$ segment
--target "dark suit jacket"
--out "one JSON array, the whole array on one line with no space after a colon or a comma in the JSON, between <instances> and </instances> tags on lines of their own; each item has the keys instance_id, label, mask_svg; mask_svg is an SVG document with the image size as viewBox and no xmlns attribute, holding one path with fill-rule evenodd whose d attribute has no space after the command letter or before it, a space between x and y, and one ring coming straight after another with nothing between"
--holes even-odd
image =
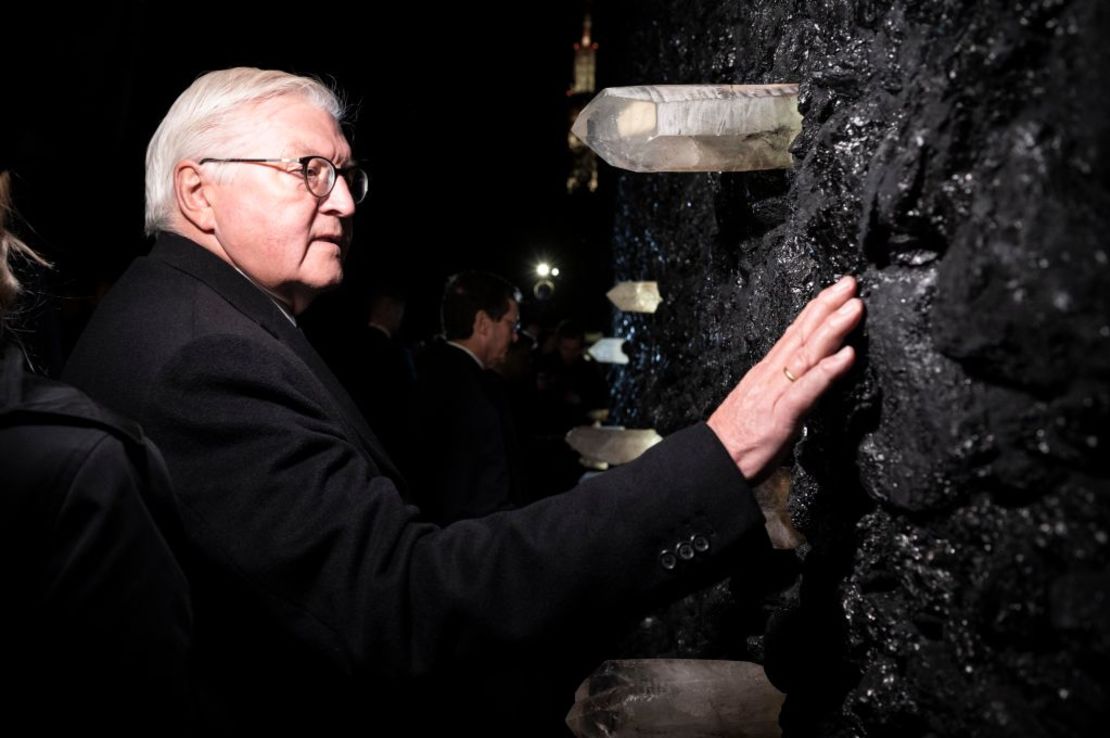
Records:
<instances>
[{"instance_id":1,"label":"dark suit jacket","mask_svg":"<svg viewBox=\"0 0 1110 738\"><path fill-rule=\"evenodd\" d=\"M466 352L441 340L436 340L417 358L418 378L415 398L413 435L419 449L437 454L436 463L414 465L415 501L432 520L441 524L482 516L512 507L519 499L520 477L515 428L501 378L493 372L484 369Z\"/></svg>"},{"instance_id":2,"label":"dark suit jacket","mask_svg":"<svg viewBox=\"0 0 1110 738\"><path fill-rule=\"evenodd\" d=\"M180 521L162 458L136 425L105 411L73 388L24 373L21 354L10 346L0 362L0 579L4 584L5 602L0 613L0 734L66 735L74 732L134 736L185 734L192 709L186 688L192 616L187 582L164 537L180 534Z\"/></svg>"},{"instance_id":3,"label":"dark suit jacket","mask_svg":"<svg viewBox=\"0 0 1110 738\"><path fill-rule=\"evenodd\" d=\"M747 532L762 536L763 518L742 477L712 432L702 424L675 434L636 461L526 508L440 528L423 522L397 491L400 479L347 395L301 334L264 294L216 256L177 235L162 235L149 256L134 263L99 307L72 356L65 377L109 406L137 418L162 449L181 498L194 594L197 657L213 705L251 733L309 731L323 735L355 720L367 727L386 725L394 689L489 650L522 648L642 610L726 575ZM693 536L704 536L708 550L677 561L670 553Z\"/></svg>"}]
</instances>

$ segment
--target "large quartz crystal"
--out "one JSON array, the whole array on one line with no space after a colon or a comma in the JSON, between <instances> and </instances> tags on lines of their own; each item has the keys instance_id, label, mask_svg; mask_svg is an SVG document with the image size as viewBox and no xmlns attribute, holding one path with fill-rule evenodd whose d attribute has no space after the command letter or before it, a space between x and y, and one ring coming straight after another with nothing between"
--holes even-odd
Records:
<instances>
[{"instance_id":1,"label":"large quartz crystal","mask_svg":"<svg viewBox=\"0 0 1110 738\"><path fill-rule=\"evenodd\" d=\"M801 129L802 118L797 107L798 86L794 84L769 85L665 85L610 88L602 90L580 113L572 128L573 133L612 166L639 172L749 171L792 167L790 145Z\"/></svg>"},{"instance_id":2,"label":"large quartz crystal","mask_svg":"<svg viewBox=\"0 0 1110 738\"><path fill-rule=\"evenodd\" d=\"M633 738L643 736L675 738L721 738L725 737L768 738L781 735L777 720L785 697L768 682L761 665L747 662L676 659L641 659L606 662L581 684L575 695L576 702L566 717L566 723L578 738Z\"/></svg>"},{"instance_id":3,"label":"large quartz crystal","mask_svg":"<svg viewBox=\"0 0 1110 738\"><path fill-rule=\"evenodd\" d=\"M567 433L566 440L569 445L589 460L615 465L631 462L649 448L663 439L654 429L636 429L630 430L617 427L581 426L572 429Z\"/></svg>"},{"instance_id":4,"label":"large quartz crystal","mask_svg":"<svg viewBox=\"0 0 1110 738\"><path fill-rule=\"evenodd\" d=\"M638 282L626 281L619 283L608 291L607 296L612 303L619 309L625 312L631 312L654 313L663 299L660 295L657 282L652 281Z\"/></svg>"},{"instance_id":5,"label":"large quartz crystal","mask_svg":"<svg viewBox=\"0 0 1110 738\"><path fill-rule=\"evenodd\" d=\"M629 364L629 358L623 351L624 339L618 338L602 338L590 346L587 352L594 360L602 363L621 364Z\"/></svg>"}]
</instances>

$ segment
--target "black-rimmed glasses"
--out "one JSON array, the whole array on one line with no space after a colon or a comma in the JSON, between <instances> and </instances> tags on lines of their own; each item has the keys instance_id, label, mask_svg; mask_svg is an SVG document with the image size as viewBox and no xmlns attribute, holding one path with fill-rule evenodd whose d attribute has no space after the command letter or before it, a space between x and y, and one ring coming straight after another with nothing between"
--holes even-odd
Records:
<instances>
[{"instance_id":1,"label":"black-rimmed glasses","mask_svg":"<svg viewBox=\"0 0 1110 738\"><path fill-rule=\"evenodd\" d=\"M205 158L200 160L199 164L214 163L244 163L299 164L308 192L321 199L329 196L341 175L346 182L352 198L356 204L362 202L368 192L369 180L365 171L356 165L340 168L325 157L314 155L289 159L273 158Z\"/></svg>"}]
</instances>

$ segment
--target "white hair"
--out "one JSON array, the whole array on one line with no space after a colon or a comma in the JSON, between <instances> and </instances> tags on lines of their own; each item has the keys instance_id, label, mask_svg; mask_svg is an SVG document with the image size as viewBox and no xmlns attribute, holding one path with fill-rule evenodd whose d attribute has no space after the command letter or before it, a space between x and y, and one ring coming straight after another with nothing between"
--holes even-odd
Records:
<instances>
[{"instance_id":1,"label":"white hair","mask_svg":"<svg viewBox=\"0 0 1110 738\"><path fill-rule=\"evenodd\" d=\"M227 150L235 143L235 129L229 123L243 106L287 95L299 96L329 114L340 124L344 119L345 106L336 93L319 80L275 70L240 67L206 73L196 79L176 100L155 132L147 148L145 190L145 230L148 236L171 228L176 210L174 190L174 169L181 160L189 159L234 157L237 152Z\"/></svg>"}]
</instances>

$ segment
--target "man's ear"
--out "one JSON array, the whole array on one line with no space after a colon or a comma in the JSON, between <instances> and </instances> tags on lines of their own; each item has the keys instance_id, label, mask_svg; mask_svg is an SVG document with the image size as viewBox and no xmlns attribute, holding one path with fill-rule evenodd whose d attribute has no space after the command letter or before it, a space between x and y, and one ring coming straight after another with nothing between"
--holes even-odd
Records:
<instances>
[{"instance_id":1,"label":"man's ear","mask_svg":"<svg viewBox=\"0 0 1110 738\"><path fill-rule=\"evenodd\" d=\"M493 323L492 318L483 310L477 310L474 319L472 336L485 338L490 333Z\"/></svg>"},{"instance_id":2,"label":"man's ear","mask_svg":"<svg viewBox=\"0 0 1110 738\"><path fill-rule=\"evenodd\" d=\"M183 217L199 230L205 233L212 233L215 229L215 218L210 199L210 183L198 164L191 160L185 160L178 163L174 170L174 192L179 211Z\"/></svg>"}]
</instances>

